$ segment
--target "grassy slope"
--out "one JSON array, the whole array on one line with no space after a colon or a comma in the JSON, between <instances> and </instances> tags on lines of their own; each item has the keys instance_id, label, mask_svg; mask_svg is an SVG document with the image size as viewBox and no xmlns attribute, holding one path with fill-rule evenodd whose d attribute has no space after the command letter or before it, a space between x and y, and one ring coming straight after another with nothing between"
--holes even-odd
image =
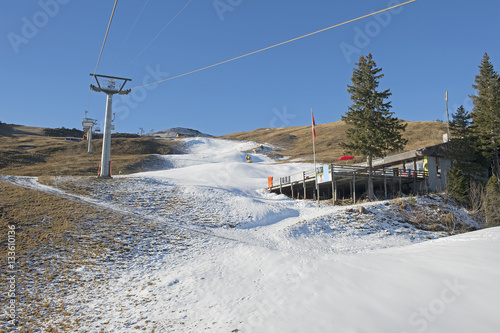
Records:
<instances>
[{"instance_id":1,"label":"grassy slope","mask_svg":"<svg viewBox=\"0 0 500 333\"><path fill-rule=\"evenodd\" d=\"M116 278L108 270L118 274L129 265L136 256L147 259L154 253L148 244L169 244L168 248L153 249L162 252L180 252L187 248L183 241L189 237L181 232L150 220L145 221L139 217L110 210L54 195L13 185L0 180L0 257L5 258L4 270L0 273L0 277L5 279L7 264L7 230L13 230L9 226L15 225L16 291L18 326L21 332L38 332L43 327L46 332L79 332L79 321L89 323L100 315L99 309L89 309L87 303L92 300L79 297L80 291L101 289L106 290L105 283ZM0 324L0 332L11 331L7 321L3 320ZM74 297L78 300L70 308L65 301L66 297ZM0 297L2 304L6 304L5 298ZM88 182L101 182L94 178ZM74 271L84 267L82 272Z\"/></svg>"},{"instance_id":2,"label":"grassy slope","mask_svg":"<svg viewBox=\"0 0 500 333\"><path fill-rule=\"evenodd\" d=\"M16 263L17 295L19 322L20 327L29 328L40 327L40 323L50 318L57 317L71 318L65 307L62 296L71 294L77 287L88 283L72 270L82 265L102 271L95 265L101 265L103 255L111 250L110 246L97 238L82 236L88 234L88 230L97 230L97 225L109 222L118 223L120 216L82 204L63 199L59 197L5 183L0 180L0 230L2 234L0 245L0 255L5 259L7 255L7 232L9 225L15 225L16 236L15 243ZM58 328L63 331L71 331L75 328L74 317ZM6 321L0 325L5 329ZM50 280L53 284L43 283Z\"/></svg>"},{"instance_id":3,"label":"grassy slope","mask_svg":"<svg viewBox=\"0 0 500 333\"><path fill-rule=\"evenodd\" d=\"M44 129L35 127L17 126L12 127L17 131L4 127L0 134L0 174L32 176L42 176L83 175L92 176L97 174L101 156L102 139L93 139L92 154L87 153L87 141L76 142L67 140L63 137L50 137L42 135ZM154 154L171 154L177 152L177 143L171 141L157 140L147 137L140 137L136 138L112 138L111 152L112 172L116 174L120 171L126 174L140 171L155 162Z\"/></svg>"},{"instance_id":4,"label":"grassy slope","mask_svg":"<svg viewBox=\"0 0 500 333\"><path fill-rule=\"evenodd\" d=\"M308 160L312 160L313 156L312 151L312 135L310 126L304 126L302 127L276 128L265 128L252 131L229 134L222 137L225 138L254 141L271 144L283 148L281 154L295 158L300 158ZM346 140L345 132L348 127L343 121L333 122L334 123L316 125L316 151L318 160L324 163L336 161L344 153L339 143ZM425 122L405 122L408 124L407 129L404 135L409 141L404 151L411 150L441 143L442 141L442 136L446 131L446 123L427 121ZM362 161L362 157L357 156L356 161Z\"/></svg>"}]
</instances>

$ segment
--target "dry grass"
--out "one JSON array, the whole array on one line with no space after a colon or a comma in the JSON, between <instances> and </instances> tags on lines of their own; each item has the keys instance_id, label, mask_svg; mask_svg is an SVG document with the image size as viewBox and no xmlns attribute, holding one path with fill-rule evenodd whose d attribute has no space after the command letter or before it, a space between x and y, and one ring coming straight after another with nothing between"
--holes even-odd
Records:
<instances>
[{"instance_id":1,"label":"dry grass","mask_svg":"<svg viewBox=\"0 0 500 333\"><path fill-rule=\"evenodd\" d=\"M246 140L272 144L283 148L281 154L295 158L301 158L307 160L313 160L312 149L312 135L310 126L305 126L301 127L277 128L264 128L249 132L244 132L229 134L222 138ZM333 123L316 125L316 156L319 161L323 163L330 163L336 161L339 157L345 155L339 143L346 140L345 132L348 127L343 121L338 121ZM427 121L425 122L404 122L408 124L404 137L410 140L404 150L406 151L442 143L442 136L446 131L446 124L438 122ZM362 157L358 157L352 162L363 162Z\"/></svg>"},{"instance_id":2,"label":"dry grass","mask_svg":"<svg viewBox=\"0 0 500 333\"><path fill-rule=\"evenodd\" d=\"M90 301L86 296L88 291L104 292L107 282L112 280L136 258L147 258L157 253L184 251L188 246L185 241L190 238L182 232L132 215L124 214L49 194L27 189L0 181L0 258L7 258L7 233L9 225L15 225L16 237L17 281L16 294L18 317L18 328L27 332L36 332L43 327L46 331L63 332L76 332L82 323L89 323L100 314L87 306ZM4 320L0 325L0 331L10 328ZM67 296L77 300L69 308ZM5 295L2 291L0 302L5 305ZM5 270L1 270L0 277L5 280ZM150 244L164 244L158 248L150 246ZM82 267L86 269L82 272L74 271Z\"/></svg>"},{"instance_id":3,"label":"dry grass","mask_svg":"<svg viewBox=\"0 0 500 333\"><path fill-rule=\"evenodd\" d=\"M435 232L446 232L450 234L462 233L474 230L472 228L467 226L466 224L459 221L455 212L452 208L445 205L431 204L431 203L421 206L416 197L411 197L407 198L398 198L391 201L391 203L395 217L401 221L399 222L406 222L411 224L420 229Z\"/></svg>"},{"instance_id":4,"label":"dry grass","mask_svg":"<svg viewBox=\"0 0 500 333\"><path fill-rule=\"evenodd\" d=\"M96 239L79 237L90 224L86 222L113 217L106 213L93 208L54 196L0 182L1 199L0 204L0 231L1 235L0 250L1 259L6 257L8 225L15 225L16 237L17 278L19 283L16 290L19 318L18 323L28 332L40 326L40 322L59 316L64 316L65 308L63 297L85 282L78 274L74 274L71 270L81 265L92 267L98 265L99 259L109 248ZM57 326L60 331L71 331L74 327L74 318L70 320L68 315L65 322Z\"/></svg>"},{"instance_id":5,"label":"dry grass","mask_svg":"<svg viewBox=\"0 0 500 333\"><path fill-rule=\"evenodd\" d=\"M29 131L29 128L17 126L15 128L24 128L6 136L0 137L0 174L32 176L97 175L101 155L102 139L93 139L92 154L87 153L88 141L74 142L62 138L42 136L39 129ZM138 138L112 138L111 152L112 172L118 174L120 170L125 174L141 171L157 163L154 154L168 154L177 153L178 142L163 140L158 140L148 137Z\"/></svg>"}]
</instances>

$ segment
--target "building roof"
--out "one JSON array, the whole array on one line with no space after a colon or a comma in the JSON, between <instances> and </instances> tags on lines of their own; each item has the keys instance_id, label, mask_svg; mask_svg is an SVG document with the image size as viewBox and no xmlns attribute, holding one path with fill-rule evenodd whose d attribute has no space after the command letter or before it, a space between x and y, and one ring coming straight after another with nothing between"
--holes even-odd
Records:
<instances>
[{"instance_id":1,"label":"building roof","mask_svg":"<svg viewBox=\"0 0 500 333\"><path fill-rule=\"evenodd\" d=\"M373 167L377 166L391 164L408 160L419 159L425 156L429 156L445 158L449 156L449 147L448 143L442 143L436 145L417 149L410 151L392 155L386 156L382 158L373 159ZM367 161L362 163L356 164L356 166L367 166Z\"/></svg>"}]
</instances>

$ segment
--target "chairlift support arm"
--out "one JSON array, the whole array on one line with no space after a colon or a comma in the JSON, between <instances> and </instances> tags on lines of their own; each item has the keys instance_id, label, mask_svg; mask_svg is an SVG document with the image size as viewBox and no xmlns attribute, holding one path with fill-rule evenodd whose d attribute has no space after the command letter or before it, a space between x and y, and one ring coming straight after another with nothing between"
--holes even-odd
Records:
<instances>
[{"instance_id":1,"label":"chairlift support arm","mask_svg":"<svg viewBox=\"0 0 500 333\"><path fill-rule=\"evenodd\" d=\"M98 86L98 87L95 86L91 84L90 86L91 90L98 92L104 92L107 94L116 94L125 95L131 92L131 89L123 90L123 89L125 85L128 81L132 81L132 79L118 77L112 76L93 74L92 73L89 75L94 77ZM111 79L123 80L123 82L119 90L114 89L110 89L102 88L98 80L98 77L106 78Z\"/></svg>"}]
</instances>

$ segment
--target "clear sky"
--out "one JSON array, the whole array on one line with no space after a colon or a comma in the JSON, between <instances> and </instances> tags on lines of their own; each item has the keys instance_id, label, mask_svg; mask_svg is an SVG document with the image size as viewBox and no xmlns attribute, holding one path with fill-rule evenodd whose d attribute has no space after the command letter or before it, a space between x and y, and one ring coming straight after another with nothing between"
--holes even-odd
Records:
<instances>
[{"instance_id":1,"label":"clear sky","mask_svg":"<svg viewBox=\"0 0 500 333\"><path fill-rule=\"evenodd\" d=\"M382 16L368 18L216 67L145 88L134 89L124 100L119 96L114 97L116 131L136 133L141 126L146 132L180 126L193 128L212 135L220 135L266 127L301 126L310 124L310 107L314 109L316 124L338 121L350 105L347 89L355 64L361 55L371 53L384 75L380 88L391 88L393 109L398 118L413 121L445 119L444 91L448 89L450 112L462 104L470 111L471 105L468 95L473 93L472 84L483 54L487 51L496 69L500 69L500 0L420 0ZM128 0L119 1L97 73L131 78L128 88L191 71L336 24L404 1L398 0ZM115 0L26 0L22 1L2 1L0 5L0 62L2 79L0 83L0 121L35 126L80 128L85 109L103 125L106 99L104 93L91 92L89 101L89 86Z\"/></svg>"}]
</instances>

